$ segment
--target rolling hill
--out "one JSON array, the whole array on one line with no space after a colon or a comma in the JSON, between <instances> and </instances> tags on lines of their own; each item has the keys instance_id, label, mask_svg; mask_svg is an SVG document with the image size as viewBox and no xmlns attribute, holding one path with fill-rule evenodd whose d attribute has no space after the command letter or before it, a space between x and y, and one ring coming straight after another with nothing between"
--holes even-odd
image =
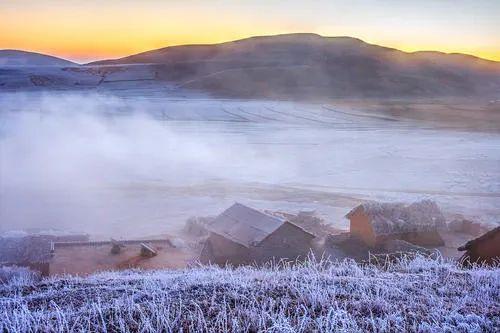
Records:
<instances>
[{"instance_id":1,"label":"rolling hill","mask_svg":"<svg viewBox=\"0 0 500 333\"><path fill-rule=\"evenodd\" d=\"M0 50L0 66L76 66L77 64L73 62L60 58L48 55L32 52L23 51L19 50Z\"/></svg>"},{"instance_id":2,"label":"rolling hill","mask_svg":"<svg viewBox=\"0 0 500 333\"><path fill-rule=\"evenodd\" d=\"M288 34L275 36L255 37L221 44L174 46L146 52L119 59L99 61L89 64L93 66L114 65L146 65L154 67L155 79L174 82L180 87L205 91L219 95L241 97L356 97L453 96L495 94L500 91L500 63L462 54L446 54L438 52L420 52L410 53L366 43L358 39L347 37L324 37L314 34Z\"/></svg>"},{"instance_id":3,"label":"rolling hill","mask_svg":"<svg viewBox=\"0 0 500 333\"><path fill-rule=\"evenodd\" d=\"M0 66L0 85L8 89L37 88L49 89L53 87L67 89L94 88L127 90L131 89L165 91L193 91L220 97L236 98L313 100L339 98L409 98L458 97L485 97L498 99L500 94L500 63L462 54L448 54L430 51L409 53L390 48L369 44L359 39L348 37L325 37L314 34L302 33L248 38L236 41L210 45L190 45L166 47L118 59L99 61L80 66L58 59L31 54L26 63L39 64L37 68L15 69ZM62 63L70 67L50 69L46 63ZM2 51L7 52L18 52L17 60L21 62L23 53L16 51Z\"/></svg>"}]
</instances>

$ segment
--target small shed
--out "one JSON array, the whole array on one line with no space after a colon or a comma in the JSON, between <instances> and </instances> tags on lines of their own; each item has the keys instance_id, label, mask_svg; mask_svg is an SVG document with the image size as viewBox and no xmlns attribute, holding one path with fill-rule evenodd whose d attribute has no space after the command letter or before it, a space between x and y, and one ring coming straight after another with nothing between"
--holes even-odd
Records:
<instances>
[{"instance_id":1,"label":"small shed","mask_svg":"<svg viewBox=\"0 0 500 333\"><path fill-rule=\"evenodd\" d=\"M389 203L367 202L360 205L351 210L345 217L350 220L350 233L360 238L369 246L377 246L388 240L397 239L403 240L419 246L428 246L435 247L444 245L444 242L437 230L445 225L445 218L436 203L430 200L423 200L409 205L401 203Z\"/></svg>"},{"instance_id":2,"label":"small shed","mask_svg":"<svg viewBox=\"0 0 500 333\"><path fill-rule=\"evenodd\" d=\"M221 265L227 264L240 265L255 263L264 263L271 260L287 259L292 260L306 256L311 248L311 242L315 236L296 225L284 219L269 215L239 203L235 203L218 216L208 227L210 233L201 253L200 261L204 263L213 263Z\"/></svg>"},{"instance_id":3,"label":"small shed","mask_svg":"<svg viewBox=\"0 0 500 333\"><path fill-rule=\"evenodd\" d=\"M481 236L470 241L457 249L460 251L465 251L464 255L463 255L460 260L465 266L475 263L493 265L491 264L500 263L500 226L489 231Z\"/></svg>"},{"instance_id":4,"label":"small shed","mask_svg":"<svg viewBox=\"0 0 500 333\"><path fill-rule=\"evenodd\" d=\"M43 276L48 276L50 272L50 267L49 263L51 258L51 254L50 247L51 241L55 237L43 236L37 236L27 235L29 236L15 237L0 237L0 265L25 267L38 272Z\"/></svg>"}]
</instances>

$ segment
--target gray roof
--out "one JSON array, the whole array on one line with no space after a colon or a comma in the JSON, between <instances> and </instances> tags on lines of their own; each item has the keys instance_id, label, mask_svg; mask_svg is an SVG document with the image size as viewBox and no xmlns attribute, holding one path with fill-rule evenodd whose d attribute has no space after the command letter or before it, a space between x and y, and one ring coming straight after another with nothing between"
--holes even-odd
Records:
<instances>
[{"instance_id":1,"label":"gray roof","mask_svg":"<svg viewBox=\"0 0 500 333\"><path fill-rule=\"evenodd\" d=\"M362 211L371 218L371 224L376 235L384 235L408 232L430 231L435 230L440 226L444 225L445 219L441 211L435 202L430 200L423 200L409 205L401 203L390 203L368 202L362 204L356 207L345 216L350 219L356 212Z\"/></svg>"},{"instance_id":2,"label":"gray roof","mask_svg":"<svg viewBox=\"0 0 500 333\"><path fill-rule=\"evenodd\" d=\"M271 216L259 211L243 205L239 203L235 203L218 216L207 228L211 231L244 246L248 247L259 243L286 222L286 220Z\"/></svg>"}]
</instances>

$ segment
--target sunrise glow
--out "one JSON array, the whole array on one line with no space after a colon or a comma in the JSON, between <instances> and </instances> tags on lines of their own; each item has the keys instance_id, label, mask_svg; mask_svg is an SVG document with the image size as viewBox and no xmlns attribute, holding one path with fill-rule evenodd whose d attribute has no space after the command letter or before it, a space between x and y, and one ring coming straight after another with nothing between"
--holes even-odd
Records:
<instances>
[{"instance_id":1,"label":"sunrise glow","mask_svg":"<svg viewBox=\"0 0 500 333\"><path fill-rule=\"evenodd\" d=\"M82 62L105 58L114 58L171 45L202 43L215 43L253 36L295 32L314 32L326 36L345 35L360 38L371 43L397 48L407 51L430 50L465 53L493 60L500 60L500 3L495 1L431 1L409 2L388 0L384 1L316 1L312 4L308 1L137 1L60 1L52 0L30 1L21 0L0 3L0 49L21 49L51 54Z\"/></svg>"}]
</instances>

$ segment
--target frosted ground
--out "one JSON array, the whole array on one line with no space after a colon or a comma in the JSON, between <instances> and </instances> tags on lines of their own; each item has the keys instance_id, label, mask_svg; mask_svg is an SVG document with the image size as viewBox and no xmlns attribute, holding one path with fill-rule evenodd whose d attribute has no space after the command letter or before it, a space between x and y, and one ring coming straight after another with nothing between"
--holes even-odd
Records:
<instances>
[{"instance_id":1,"label":"frosted ground","mask_svg":"<svg viewBox=\"0 0 500 333\"><path fill-rule=\"evenodd\" d=\"M478 268L463 271L450 263L418 257L413 260L404 260L381 269L373 266L360 266L354 262L328 263L313 263L291 267L270 267L259 269L245 267L234 270L210 267L171 271L102 273L88 278L56 277L34 284L30 279L14 278L5 285L0 284L0 331L19 332L246 332L362 332L498 332L500 327L498 291L500 287L498 268Z\"/></svg>"},{"instance_id":2,"label":"frosted ground","mask_svg":"<svg viewBox=\"0 0 500 333\"><path fill-rule=\"evenodd\" d=\"M2 198L0 210L1 231L26 227L52 227L123 236L148 235L176 231L190 215L214 215L237 200L259 208L295 211L314 210L336 226L347 227L343 215L362 200L411 200L433 198L449 213L460 213L488 223L497 223L500 215L500 135L496 132L479 132L398 118L382 113L372 113L348 107L340 108L325 104L309 104L289 102L265 102L209 99L203 96L145 97L124 94L112 97L93 94L3 94L0 99L1 125L0 194Z\"/></svg>"}]
</instances>

